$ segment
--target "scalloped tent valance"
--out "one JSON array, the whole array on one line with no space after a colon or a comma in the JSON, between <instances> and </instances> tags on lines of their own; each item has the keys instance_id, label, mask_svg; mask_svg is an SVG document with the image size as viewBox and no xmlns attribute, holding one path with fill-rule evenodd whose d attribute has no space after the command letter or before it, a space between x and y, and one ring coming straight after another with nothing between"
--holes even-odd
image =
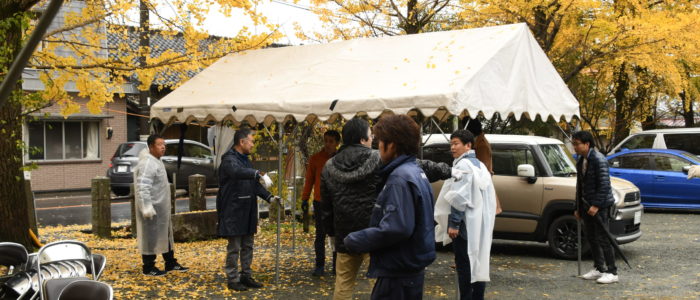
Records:
<instances>
[{"instance_id":1,"label":"scalloped tent valance","mask_svg":"<svg viewBox=\"0 0 700 300\"><path fill-rule=\"evenodd\" d=\"M481 113L488 117L496 113L503 115L564 119L569 121L580 113L578 103L524 23L492 27L389 37L359 39L325 44L263 49L228 55L215 63L153 105L150 116L168 124L175 122L240 121L269 123L291 118L301 121L308 118L327 120L341 117L347 119L359 114L365 114L372 118L388 113L403 114L416 109L426 116L447 112L457 115L464 115Z\"/></svg>"}]
</instances>

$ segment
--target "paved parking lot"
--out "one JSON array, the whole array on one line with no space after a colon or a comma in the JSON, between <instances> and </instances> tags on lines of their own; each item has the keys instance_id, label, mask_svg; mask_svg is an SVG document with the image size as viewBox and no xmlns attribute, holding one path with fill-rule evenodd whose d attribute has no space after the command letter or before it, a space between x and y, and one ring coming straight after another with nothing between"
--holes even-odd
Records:
<instances>
[{"instance_id":1,"label":"paved parking lot","mask_svg":"<svg viewBox=\"0 0 700 300\"><path fill-rule=\"evenodd\" d=\"M577 274L577 262L553 259L544 244L504 241L498 240L494 243L492 261L492 283L487 288L489 299L539 299L543 298L558 299L604 299L619 298L642 299L700 299L700 218L700 214L690 214L659 212L645 212L642 222L643 237L637 241L621 246L632 266L631 270L618 258L618 265L620 276L620 283L603 285L573 277ZM431 269L436 275L447 269L439 262ZM592 262L588 257L583 264L583 273L592 268ZM441 255L440 261L447 261L449 253ZM440 281L431 280L434 285Z\"/></svg>"}]
</instances>

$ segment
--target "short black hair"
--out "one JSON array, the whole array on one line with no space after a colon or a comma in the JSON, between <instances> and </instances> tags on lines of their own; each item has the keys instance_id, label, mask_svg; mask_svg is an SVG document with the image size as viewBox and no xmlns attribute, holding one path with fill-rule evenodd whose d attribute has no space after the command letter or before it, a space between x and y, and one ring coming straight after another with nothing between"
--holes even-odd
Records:
<instances>
[{"instance_id":1,"label":"short black hair","mask_svg":"<svg viewBox=\"0 0 700 300\"><path fill-rule=\"evenodd\" d=\"M477 119L472 119L468 121L467 127L466 129L471 132L474 136L478 136L482 134L483 131L481 122Z\"/></svg>"},{"instance_id":2,"label":"short black hair","mask_svg":"<svg viewBox=\"0 0 700 300\"><path fill-rule=\"evenodd\" d=\"M345 145L360 144L362 139L367 140L369 139L368 132L369 127L369 123L365 120L361 118L355 117L347 122L343 127L342 132L342 136L343 144Z\"/></svg>"},{"instance_id":3,"label":"short black hair","mask_svg":"<svg viewBox=\"0 0 700 300\"><path fill-rule=\"evenodd\" d=\"M473 133L468 130L460 129L461 130L457 130L451 134L450 139L451 140L455 138L457 138L464 144L474 144L474 140L475 138Z\"/></svg>"},{"instance_id":4,"label":"short black hair","mask_svg":"<svg viewBox=\"0 0 700 300\"><path fill-rule=\"evenodd\" d=\"M150 149L150 147L155 145L157 139L164 139L161 135L157 134L152 134L148 136L147 141L147 145Z\"/></svg>"},{"instance_id":5,"label":"short black hair","mask_svg":"<svg viewBox=\"0 0 700 300\"><path fill-rule=\"evenodd\" d=\"M374 128L374 132L377 139L385 144L385 145L391 143L395 144L397 155L417 155L420 147L420 129L417 123L407 115L391 115L393 116L382 117Z\"/></svg>"},{"instance_id":6,"label":"short black hair","mask_svg":"<svg viewBox=\"0 0 700 300\"><path fill-rule=\"evenodd\" d=\"M574 139L578 140L583 143L588 143L591 148L595 148L595 142L592 134L588 131L577 131L572 134L572 140Z\"/></svg>"},{"instance_id":7,"label":"short black hair","mask_svg":"<svg viewBox=\"0 0 700 300\"><path fill-rule=\"evenodd\" d=\"M235 131L234 138L234 146L239 145L241 140L245 139L246 138L250 135L252 134L252 130L248 127L244 126Z\"/></svg>"},{"instance_id":8,"label":"short black hair","mask_svg":"<svg viewBox=\"0 0 700 300\"><path fill-rule=\"evenodd\" d=\"M333 138L337 141L335 142L340 142L341 138L340 134L335 130L329 130L324 133L324 136L328 136Z\"/></svg>"}]
</instances>

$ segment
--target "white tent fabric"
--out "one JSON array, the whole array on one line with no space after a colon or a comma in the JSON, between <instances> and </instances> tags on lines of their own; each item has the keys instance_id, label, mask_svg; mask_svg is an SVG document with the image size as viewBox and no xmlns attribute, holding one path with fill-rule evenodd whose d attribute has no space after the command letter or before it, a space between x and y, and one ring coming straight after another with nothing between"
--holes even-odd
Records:
<instances>
[{"instance_id":1,"label":"white tent fabric","mask_svg":"<svg viewBox=\"0 0 700 300\"><path fill-rule=\"evenodd\" d=\"M415 108L428 117L439 111L460 115L475 115L480 112L489 117L497 112L506 115L513 114L517 119L524 115L533 118L537 115L569 120L580 113L578 103L524 23L492 27L389 37L358 39L326 44L262 49L229 55L219 60L155 104L151 110L151 117L159 119L165 123L198 121L247 120L252 123L277 121L290 117L300 120L312 116L325 120L338 116L350 118L359 113L374 118L385 112L406 113ZM330 109L335 99L336 105Z\"/></svg>"},{"instance_id":2,"label":"white tent fabric","mask_svg":"<svg viewBox=\"0 0 700 300\"><path fill-rule=\"evenodd\" d=\"M214 157L214 165L217 170L221 162L222 157L227 151L233 147L235 131L232 127L218 124L208 128L208 141L213 153Z\"/></svg>"}]
</instances>

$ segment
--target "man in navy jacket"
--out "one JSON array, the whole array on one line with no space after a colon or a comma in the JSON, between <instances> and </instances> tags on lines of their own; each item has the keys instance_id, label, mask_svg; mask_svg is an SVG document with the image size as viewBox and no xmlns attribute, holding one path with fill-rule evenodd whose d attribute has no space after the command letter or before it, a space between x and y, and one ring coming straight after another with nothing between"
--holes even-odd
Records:
<instances>
[{"instance_id":1,"label":"man in navy jacket","mask_svg":"<svg viewBox=\"0 0 700 300\"><path fill-rule=\"evenodd\" d=\"M259 288L263 285L253 279L251 267L253 257L254 235L257 231L258 219L258 212L257 197L264 199L269 203L274 200L276 206L279 202L279 197L270 194L259 181L261 179L265 180L266 184L271 184L269 177L258 170L254 169L248 157L254 147L252 132L249 128L243 127L235 132L233 148L224 154L219 169L219 180L220 188L218 192L216 206L218 217L217 234L228 239L226 259L224 270L227 276L227 288L239 291L245 291L248 287ZM238 262L240 257L241 268L239 273Z\"/></svg>"},{"instance_id":2,"label":"man in navy jacket","mask_svg":"<svg viewBox=\"0 0 700 300\"><path fill-rule=\"evenodd\" d=\"M619 280L615 263L615 251L606 233L609 228L610 209L614 202L610 180L608 163L604 155L596 150L592 134L586 131L577 131L572 136L572 142L575 151L579 156L577 167L576 209L575 214L576 218L583 220L585 232L591 249L595 268L581 277L587 280L595 280L599 283L605 284L618 282ZM599 217L600 223L594 219Z\"/></svg>"},{"instance_id":3,"label":"man in navy jacket","mask_svg":"<svg viewBox=\"0 0 700 300\"><path fill-rule=\"evenodd\" d=\"M384 165L379 172L383 180L377 187L380 191L370 219L370 227L349 234L344 240L345 247L351 252L370 253L369 277L377 277L371 299L422 299L425 268L436 259L433 216L433 200L432 189L425 174L415 162L420 142L420 134L418 125L406 115L383 117L374 128L375 135L378 140L381 159Z\"/></svg>"}]
</instances>

